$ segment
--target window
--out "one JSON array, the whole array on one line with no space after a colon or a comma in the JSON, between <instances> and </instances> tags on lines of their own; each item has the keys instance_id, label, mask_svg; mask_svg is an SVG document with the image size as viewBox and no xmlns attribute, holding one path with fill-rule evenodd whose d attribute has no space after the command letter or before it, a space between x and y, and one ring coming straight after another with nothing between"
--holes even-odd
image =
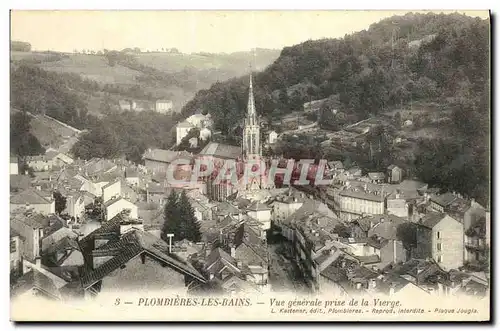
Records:
<instances>
[{"instance_id":1,"label":"window","mask_svg":"<svg viewBox=\"0 0 500 331\"><path fill-rule=\"evenodd\" d=\"M15 240L11 240L10 243L10 253L15 253L16 251L16 242Z\"/></svg>"},{"instance_id":2,"label":"window","mask_svg":"<svg viewBox=\"0 0 500 331\"><path fill-rule=\"evenodd\" d=\"M438 240L439 239L441 238L441 234L438 230L438 232L436 232L436 236Z\"/></svg>"},{"instance_id":3,"label":"window","mask_svg":"<svg viewBox=\"0 0 500 331\"><path fill-rule=\"evenodd\" d=\"M437 251L442 251L442 245L443 244L439 243L437 245Z\"/></svg>"},{"instance_id":4,"label":"window","mask_svg":"<svg viewBox=\"0 0 500 331\"><path fill-rule=\"evenodd\" d=\"M438 263L442 263L443 261L442 255L438 255L437 257L437 261Z\"/></svg>"}]
</instances>

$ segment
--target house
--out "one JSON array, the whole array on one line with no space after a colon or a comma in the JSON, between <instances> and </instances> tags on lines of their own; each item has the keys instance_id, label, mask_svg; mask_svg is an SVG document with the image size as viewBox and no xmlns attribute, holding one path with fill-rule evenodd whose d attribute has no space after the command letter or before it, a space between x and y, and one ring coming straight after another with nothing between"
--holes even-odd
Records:
<instances>
[{"instance_id":1,"label":"house","mask_svg":"<svg viewBox=\"0 0 500 331\"><path fill-rule=\"evenodd\" d=\"M205 223L212 220L213 216L213 205L211 204L207 201L203 201L191 198L189 200L191 205L193 208L195 216L202 228L203 228Z\"/></svg>"},{"instance_id":2,"label":"house","mask_svg":"<svg viewBox=\"0 0 500 331\"><path fill-rule=\"evenodd\" d=\"M268 263L269 265L267 250L264 243L261 239L259 231L253 228L245 222L236 228L236 231L232 231L229 235L228 247L231 253L230 254L235 260L239 261L243 264L248 266L248 275L247 280L263 288L266 288L268 284Z\"/></svg>"},{"instance_id":3,"label":"house","mask_svg":"<svg viewBox=\"0 0 500 331\"><path fill-rule=\"evenodd\" d=\"M188 135L188 134L195 126L190 123L186 121L184 121L176 125L176 144L179 145L182 141L182 139Z\"/></svg>"},{"instance_id":4,"label":"house","mask_svg":"<svg viewBox=\"0 0 500 331\"><path fill-rule=\"evenodd\" d=\"M458 221L446 214L440 213L428 213L418 222L417 233L417 244L415 257L423 259L428 258L432 258L443 270L457 269L464 265L464 232L463 225Z\"/></svg>"},{"instance_id":5,"label":"house","mask_svg":"<svg viewBox=\"0 0 500 331\"><path fill-rule=\"evenodd\" d=\"M61 227L55 231L45 236L41 239L41 251L43 252L56 245L63 239L67 237L71 239L76 239L78 238L78 234L70 229L66 227L62 226L64 227Z\"/></svg>"},{"instance_id":6,"label":"house","mask_svg":"<svg viewBox=\"0 0 500 331\"><path fill-rule=\"evenodd\" d=\"M113 161L101 158L93 158L84 164L81 168L83 174L90 179L94 179L100 176L112 173L119 168Z\"/></svg>"},{"instance_id":7,"label":"house","mask_svg":"<svg viewBox=\"0 0 500 331\"><path fill-rule=\"evenodd\" d=\"M73 191L66 195L66 207L63 213L66 212L69 216L74 218L76 220L80 219L84 215L86 203L85 196L82 192Z\"/></svg>"},{"instance_id":8,"label":"house","mask_svg":"<svg viewBox=\"0 0 500 331\"><path fill-rule=\"evenodd\" d=\"M167 196L167 192L166 187L162 184L155 184L151 183L147 185L146 194L146 201L149 203L154 203L159 205L163 205L166 200Z\"/></svg>"},{"instance_id":9,"label":"house","mask_svg":"<svg viewBox=\"0 0 500 331\"><path fill-rule=\"evenodd\" d=\"M448 211L453 202L459 198L454 192L448 192L443 194L437 195L431 195L429 199L430 203L430 208L436 212L442 213Z\"/></svg>"},{"instance_id":10,"label":"house","mask_svg":"<svg viewBox=\"0 0 500 331\"><path fill-rule=\"evenodd\" d=\"M122 212L131 210L129 215L130 219L138 219L138 207L134 204L124 198L120 197L116 197L110 200L109 200L103 204L104 214L104 219L108 221L114 217Z\"/></svg>"},{"instance_id":11,"label":"house","mask_svg":"<svg viewBox=\"0 0 500 331\"><path fill-rule=\"evenodd\" d=\"M32 269L21 276L12 287L11 293L11 297L16 300L22 300L26 297L26 300L32 300L33 297L40 297L44 299L57 301L62 300L62 296L58 287L50 277L36 269ZM64 283L65 286L67 284L62 280Z\"/></svg>"},{"instance_id":12,"label":"house","mask_svg":"<svg viewBox=\"0 0 500 331\"><path fill-rule=\"evenodd\" d=\"M226 201L237 193L237 187L229 181L225 181L223 180L218 183L210 176L206 181L206 194L209 199L213 201L217 201L221 202Z\"/></svg>"},{"instance_id":13,"label":"house","mask_svg":"<svg viewBox=\"0 0 500 331\"><path fill-rule=\"evenodd\" d=\"M58 167L60 168L69 165L71 165L74 161L71 157L63 153L56 151L49 151L44 155L48 158L46 159L52 160L52 166L54 167Z\"/></svg>"},{"instance_id":14,"label":"house","mask_svg":"<svg viewBox=\"0 0 500 331\"><path fill-rule=\"evenodd\" d=\"M65 227L63 227L47 236L42 239L42 250L41 255L43 264L50 267L79 267L84 265L84 260L77 241L79 237L77 233Z\"/></svg>"},{"instance_id":15,"label":"house","mask_svg":"<svg viewBox=\"0 0 500 331\"><path fill-rule=\"evenodd\" d=\"M278 138L278 134L277 132L273 130L274 131L269 132L268 137L268 144L272 144L276 143L276 142Z\"/></svg>"},{"instance_id":16,"label":"house","mask_svg":"<svg viewBox=\"0 0 500 331\"><path fill-rule=\"evenodd\" d=\"M32 178L28 175L16 174L11 174L10 177L10 191L12 192L16 192L20 191L25 190L31 187Z\"/></svg>"},{"instance_id":17,"label":"house","mask_svg":"<svg viewBox=\"0 0 500 331\"><path fill-rule=\"evenodd\" d=\"M15 213L11 213L10 219L11 229L19 234L20 242L20 251L23 257L32 261L39 257L40 257L41 247L41 241L44 234L44 230L49 224L48 218L41 214L27 211L21 212L20 211Z\"/></svg>"},{"instance_id":18,"label":"house","mask_svg":"<svg viewBox=\"0 0 500 331\"><path fill-rule=\"evenodd\" d=\"M273 222L273 224L279 227L281 222L286 219L296 211L303 205L306 200L304 193L294 192L290 191L288 195L276 197L274 201L270 204L272 209L271 213Z\"/></svg>"},{"instance_id":19,"label":"house","mask_svg":"<svg viewBox=\"0 0 500 331\"><path fill-rule=\"evenodd\" d=\"M344 170L344 167L342 162L338 160L336 161L332 161L328 162L328 166L330 170L335 170L340 171Z\"/></svg>"},{"instance_id":20,"label":"house","mask_svg":"<svg viewBox=\"0 0 500 331\"><path fill-rule=\"evenodd\" d=\"M151 149L146 152L144 156L145 164L146 169L152 173L156 173L161 172L166 173L170 164L176 160L180 160L181 159L190 162L192 161L192 156L190 153L183 151L174 151L158 149L151 150Z\"/></svg>"},{"instance_id":21,"label":"house","mask_svg":"<svg viewBox=\"0 0 500 331\"><path fill-rule=\"evenodd\" d=\"M21 244L22 240L24 240L18 232L11 228L10 231L10 272L14 275L18 275L21 270L21 263L22 259L21 248Z\"/></svg>"},{"instance_id":22,"label":"house","mask_svg":"<svg viewBox=\"0 0 500 331\"><path fill-rule=\"evenodd\" d=\"M265 231L271 229L271 208L267 204L257 201L253 201L247 208L247 214L251 217L257 220L261 225L261 230Z\"/></svg>"},{"instance_id":23,"label":"house","mask_svg":"<svg viewBox=\"0 0 500 331\"><path fill-rule=\"evenodd\" d=\"M180 294L191 286L206 282L205 278L188 262L173 253L169 252L169 245L153 235L143 231L134 229L124 233L120 232L119 219L117 218L103 230L98 229L92 233L80 243L87 267L81 278L81 282L87 296L94 297L100 293L114 293L124 291L128 292L133 291L170 291Z\"/></svg>"},{"instance_id":24,"label":"house","mask_svg":"<svg viewBox=\"0 0 500 331\"><path fill-rule=\"evenodd\" d=\"M125 179L128 185L135 186L135 187L139 186L139 181L140 179L138 171L133 169L126 169L125 172Z\"/></svg>"},{"instance_id":25,"label":"house","mask_svg":"<svg viewBox=\"0 0 500 331\"><path fill-rule=\"evenodd\" d=\"M375 215L367 217L370 221L370 227L367 233L367 237L371 237L375 236L379 238L382 238L390 240L397 240L397 230L400 225L406 222L405 220L401 218L394 215Z\"/></svg>"},{"instance_id":26,"label":"house","mask_svg":"<svg viewBox=\"0 0 500 331\"><path fill-rule=\"evenodd\" d=\"M54 165L54 159L46 155L36 155L34 156L30 156L26 157L26 163L29 168L33 169L33 171L47 171L51 170Z\"/></svg>"},{"instance_id":27,"label":"house","mask_svg":"<svg viewBox=\"0 0 500 331\"><path fill-rule=\"evenodd\" d=\"M385 174L381 172L369 172L367 176L368 176L369 181L372 183L380 184L385 182Z\"/></svg>"},{"instance_id":28,"label":"house","mask_svg":"<svg viewBox=\"0 0 500 331\"><path fill-rule=\"evenodd\" d=\"M126 111L135 110L137 105L136 106L136 102L132 100L119 100L119 106L122 111Z\"/></svg>"},{"instance_id":29,"label":"house","mask_svg":"<svg viewBox=\"0 0 500 331\"><path fill-rule=\"evenodd\" d=\"M229 294L255 294L260 293L260 289L252 283L252 277L249 273L249 267L231 256L226 252L220 248L214 248L206 259L205 270L209 277L210 281L217 280L224 291Z\"/></svg>"},{"instance_id":30,"label":"house","mask_svg":"<svg viewBox=\"0 0 500 331\"><path fill-rule=\"evenodd\" d=\"M120 180L121 186L121 196L123 197L134 204L142 200L143 200L143 195L137 192L135 188L130 186L125 180Z\"/></svg>"},{"instance_id":31,"label":"house","mask_svg":"<svg viewBox=\"0 0 500 331\"><path fill-rule=\"evenodd\" d=\"M201 128L210 126L211 119L211 115L209 114L205 115L201 114L193 114L186 119L186 122L191 124L194 127L201 129Z\"/></svg>"},{"instance_id":32,"label":"house","mask_svg":"<svg viewBox=\"0 0 500 331\"><path fill-rule=\"evenodd\" d=\"M17 157L17 156L12 157L11 155L10 160L10 175L18 175L19 173L19 161Z\"/></svg>"},{"instance_id":33,"label":"house","mask_svg":"<svg viewBox=\"0 0 500 331\"><path fill-rule=\"evenodd\" d=\"M361 217L366 214L385 214L385 197L382 192L374 192L358 189L348 190L344 190L339 193L340 214L343 220L350 220Z\"/></svg>"},{"instance_id":34,"label":"house","mask_svg":"<svg viewBox=\"0 0 500 331\"><path fill-rule=\"evenodd\" d=\"M487 240L487 226L486 224L487 220L485 215L476 220L466 229L465 234L465 253L464 257L469 266L484 270L489 264L489 244Z\"/></svg>"},{"instance_id":35,"label":"house","mask_svg":"<svg viewBox=\"0 0 500 331\"><path fill-rule=\"evenodd\" d=\"M156 100L155 105L155 111L159 113L166 114L172 111L173 107L173 102L170 100L163 100L159 99L161 100Z\"/></svg>"},{"instance_id":36,"label":"house","mask_svg":"<svg viewBox=\"0 0 500 331\"><path fill-rule=\"evenodd\" d=\"M102 192L103 202L105 203L108 201L121 195L121 189L122 185L121 180L116 180L112 182L110 182L102 187Z\"/></svg>"},{"instance_id":37,"label":"house","mask_svg":"<svg viewBox=\"0 0 500 331\"><path fill-rule=\"evenodd\" d=\"M55 214L55 200L50 192L45 192L30 188L17 193L11 196L10 201L10 208L11 212L20 209L30 209L35 212L40 213L44 215Z\"/></svg>"},{"instance_id":38,"label":"house","mask_svg":"<svg viewBox=\"0 0 500 331\"><path fill-rule=\"evenodd\" d=\"M395 183L400 183L403 179L403 169L397 166L398 165L391 164L388 168L387 174L388 182L392 184Z\"/></svg>"}]
</instances>

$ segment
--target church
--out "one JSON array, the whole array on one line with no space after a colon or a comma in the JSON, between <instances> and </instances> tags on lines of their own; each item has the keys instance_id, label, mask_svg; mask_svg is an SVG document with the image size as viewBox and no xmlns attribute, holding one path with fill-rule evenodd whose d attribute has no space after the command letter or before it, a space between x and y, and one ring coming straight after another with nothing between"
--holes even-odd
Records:
<instances>
[{"instance_id":1,"label":"church","mask_svg":"<svg viewBox=\"0 0 500 331\"><path fill-rule=\"evenodd\" d=\"M266 165L266 160L262 155L262 145L260 131L260 125L256 110L253 89L252 75L250 73L247 112L244 124L241 148L233 146L216 143L209 143L199 154L200 157L210 159L221 169L222 165L227 163L228 160L234 160L236 164L238 179L237 185L226 180L220 181L216 181L218 174L217 169L207 180L207 195L210 199L218 201L225 201L228 197L238 195L236 196L252 200L260 200L267 190L274 188L274 179L269 180Z\"/></svg>"}]
</instances>

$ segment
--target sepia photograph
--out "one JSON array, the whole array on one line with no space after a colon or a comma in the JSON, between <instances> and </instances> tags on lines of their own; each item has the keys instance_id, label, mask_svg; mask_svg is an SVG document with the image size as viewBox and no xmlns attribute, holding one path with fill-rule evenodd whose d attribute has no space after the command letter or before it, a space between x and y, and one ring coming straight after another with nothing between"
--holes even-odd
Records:
<instances>
[{"instance_id":1,"label":"sepia photograph","mask_svg":"<svg viewBox=\"0 0 500 331\"><path fill-rule=\"evenodd\" d=\"M307 321L490 322L491 268L491 19L489 10L415 10L381 10L211 11L177 10L10 10L10 103L10 320L15 322L120 321Z\"/></svg>"}]
</instances>

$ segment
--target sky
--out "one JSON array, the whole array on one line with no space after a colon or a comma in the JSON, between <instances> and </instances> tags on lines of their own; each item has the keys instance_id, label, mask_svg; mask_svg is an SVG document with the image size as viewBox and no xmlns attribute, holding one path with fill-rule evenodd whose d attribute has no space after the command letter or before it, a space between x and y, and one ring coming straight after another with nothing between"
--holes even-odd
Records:
<instances>
[{"instance_id":1,"label":"sky","mask_svg":"<svg viewBox=\"0 0 500 331\"><path fill-rule=\"evenodd\" d=\"M83 49L92 50L112 49L119 50L129 47L153 50L164 48L175 48L185 53L199 52L226 53L250 50L254 48L268 48L279 49L313 39L342 37L347 34L365 29L384 18L396 15L403 15L408 11L89 11L28 11L16 10L11 12L11 39L30 42L33 50L48 50L70 52ZM459 11L471 16L488 17L488 11Z\"/></svg>"}]
</instances>

